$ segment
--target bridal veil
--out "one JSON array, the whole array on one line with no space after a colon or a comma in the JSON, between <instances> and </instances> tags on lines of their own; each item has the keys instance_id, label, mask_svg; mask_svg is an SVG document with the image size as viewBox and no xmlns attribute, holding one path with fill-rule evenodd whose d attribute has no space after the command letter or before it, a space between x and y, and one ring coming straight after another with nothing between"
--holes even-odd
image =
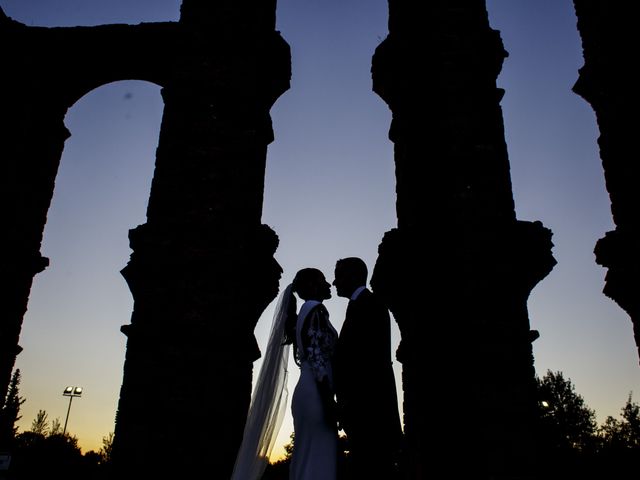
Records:
<instances>
[{"instance_id":1,"label":"bridal veil","mask_svg":"<svg viewBox=\"0 0 640 480\"><path fill-rule=\"evenodd\" d=\"M288 372L287 368L290 346L284 344L284 332L292 286L288 285L280 296L274 314L271 331L260 372L252 396L241 445L237 455L231 480L259 480L268 464L269 458L284 417L288 394L287 385Z\"/></svg>"}]
</instances>

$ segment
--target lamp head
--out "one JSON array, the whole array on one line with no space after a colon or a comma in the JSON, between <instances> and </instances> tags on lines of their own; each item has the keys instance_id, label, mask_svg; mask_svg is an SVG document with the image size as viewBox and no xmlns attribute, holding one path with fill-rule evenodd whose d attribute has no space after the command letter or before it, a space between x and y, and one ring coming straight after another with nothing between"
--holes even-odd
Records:
<instances>
[{"instance_id":1,"label":"lamp head","mask_svg":"<svg viewBox=\"0 0 640 480\"><path fill-rule=\"evenodd\" d=\"M82 394L83 388L81 387L68 386L64 389L63 394L65 396L81 396Z\"/></svg>"}]
</instances>

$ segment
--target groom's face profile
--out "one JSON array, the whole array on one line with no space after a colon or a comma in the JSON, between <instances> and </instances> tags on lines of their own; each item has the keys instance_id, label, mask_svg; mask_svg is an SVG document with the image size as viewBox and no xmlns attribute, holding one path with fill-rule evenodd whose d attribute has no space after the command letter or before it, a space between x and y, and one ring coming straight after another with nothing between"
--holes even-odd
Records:
<instances>
[{"instance_id":1,"label":"groom's face profile","mask_svg":"<svg viewBox=\"0 0 640 480\"><path fill-rule=\"evenodd\" d=\"M336 289L337 296L349 298L353 292L350 291L351 287L349 279L349 273L344 265L339 264L335 267L333 284Z\"/></svg>"}]
</instances>

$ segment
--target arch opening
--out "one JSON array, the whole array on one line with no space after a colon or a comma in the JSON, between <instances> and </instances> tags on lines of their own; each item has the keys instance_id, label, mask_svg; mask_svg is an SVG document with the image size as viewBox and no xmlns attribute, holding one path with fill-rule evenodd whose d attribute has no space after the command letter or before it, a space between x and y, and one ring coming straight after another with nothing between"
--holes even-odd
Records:
<instances>
[{"instance_id":1,"label":"arch opening","mask_svg":"<svg viewBox=\"0 0 640 480\"><path fill-rule=\"evenodd\" d=\"M68 385L81 385L84 389L83 398L74 402L67 431L78 437L82 451L99 450L103 436L112 431L121 383L126 339L118 329L130 319L133 301L129 288L119 272L126 265L130 252L127 231L144 222L152 177L163 105L159 86L143 81L120 81L104 85L91 91L72 106L65 117L65 124L71 134L65 145L44 233L42 253L51 259L49 267L35 277L21 335L22 353L17 357L16 366L22 373L21 394L29 400L22 407L22 418L18 424L21 430L27 430L39 409L47 411L50 422L58 417L63 423L68 404L61 391Z\"/></svg>"}]
</instances>

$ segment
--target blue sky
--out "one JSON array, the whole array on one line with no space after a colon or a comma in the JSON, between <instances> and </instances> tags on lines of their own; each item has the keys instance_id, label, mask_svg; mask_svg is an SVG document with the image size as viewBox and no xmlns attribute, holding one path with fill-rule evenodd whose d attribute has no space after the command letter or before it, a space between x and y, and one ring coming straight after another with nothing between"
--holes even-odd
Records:
<instances>
[{"instance_id":1,"label":"blue sky","mask_svg":"<svg viewBox=\"0 0 640 480\"><path fill-rule=\"evenodd\" d=\"M517 216L522 220L540 220L554 232L554 255L559 265L534 289L529 302L531 326L542 334L534 344L536 372L563 371L602 422L608 414L617 417L630 392L640 396L640 370L629 317L602 293L605 271L594 262L593 246L613 225L598 150L596 117L587 103L571 91L583 59L571 0L487 0L492 27L500 31L508 56L497 84L507 91L502 101ZM66 385L82 385L86 392L72 403L68 431L78 436L84 451L99 448L102 436L113 430L126 343L119 326L129 323L133 300L119 272L129 260L128 230L144 222L162 109L159 87L145 82L131 81L108 84L86 95L70 109L65 122L72 134L66 143L41 252L52 260L49 268L36 276L20 342L24 349L16 364L23 376L21 392L24 397L22 429L28 429L39 408L64 422L69 400L61 394ZM373 51L387 33L385 0L279 0L277 26L292 48L292 86L271 109L276 138L268 150L263 219L281 238L276 258L284 269L282 289L300 267L317 266L331 280L336 258L359 255L373 268L382 234L396 225L393 147L387 136L391 115L384 102L371 91L370 64ZM0 0L4 13L30 26L67 26L178 20L180 0ZM327 304L335 327L341 327L346 301L334 296ZM273 308L268 307L255 330L262 348L266 345ZM286 443L292 429L289 415L282 428L280 444ZM291 393L298 374L292 364ZM401 364L394 364L399 385ZM400 340L394 326L394 348Z\"/></svg>"}]
</instances>

